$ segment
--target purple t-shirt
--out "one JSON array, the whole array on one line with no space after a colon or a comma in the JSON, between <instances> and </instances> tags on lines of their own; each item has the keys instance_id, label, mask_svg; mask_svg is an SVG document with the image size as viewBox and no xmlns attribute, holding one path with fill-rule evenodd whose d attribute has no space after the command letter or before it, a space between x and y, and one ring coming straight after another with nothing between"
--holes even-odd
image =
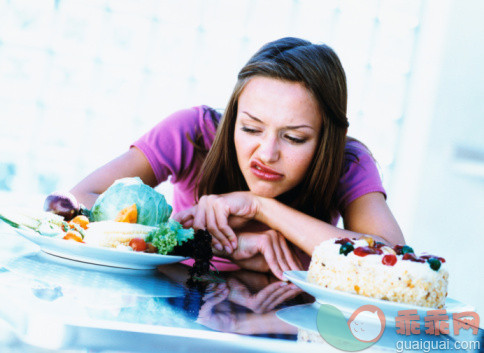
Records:
<instances>
[{"instance_id":1,"label":"purple t-shirt","mask_svg":"<svg viewBox=\"0 0 484 353\"><path fill-rule=\"evenodd\" d=\"M158 183L165 182L171 175L171 181L174 185L173 213L175 213L195 205L195 185L201 165L201 160L195 158L195 148L187 137L188 135L193 142L200 133L208 150L215 139L216 127L209 110L208 106L200 106L179 111L164 119L131 145L140 149L147 158L154 172ZM368 150L359 141L348 141L345 150L346 154L344 172L339 182L336 192L337 205L339 213L334 214L331 221L333 225L337 224L340 215L350 203L359 197L372 192L381 192L386 196L376 163ZM215 118L220 120L220 114L215 113Z\"/></svg>"}]
</instances>

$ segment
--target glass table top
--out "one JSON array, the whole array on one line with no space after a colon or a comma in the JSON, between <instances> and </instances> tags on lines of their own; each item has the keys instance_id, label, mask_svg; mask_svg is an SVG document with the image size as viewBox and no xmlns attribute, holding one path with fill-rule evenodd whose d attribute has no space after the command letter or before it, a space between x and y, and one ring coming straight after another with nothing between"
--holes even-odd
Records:
<instances>
[{"instance_id":1,"label":"glass table top","mask_svg":"<svg viewBox=\"0 0 484 353\"><path fill-rule=\"evenodd\" d=\"M215 272L199 281L197 287L187 287L188 267L181 264L164 265L155 270L131 270L90 264L66 259L45 253L36 245L20 237L4 226L0 226L0 299L0 352L97 352L108 351L143 352L174 351L246 352L259 351L263 352L326 351L342 351L324 342L317 330L318 305L313 298L293 284L281 281L269 274L241 270L229 272ZM394 328L387 326L381 339L366 351L396 351L400 341L426 342L431 341L448 343L475 341L482 347L483 334L481 329L476 336L468 330L458 337L421 335L413 337L397 335ZM411 351L426 351L422 343L420 348L415 346Z\"/></svg>"}]
</instances>

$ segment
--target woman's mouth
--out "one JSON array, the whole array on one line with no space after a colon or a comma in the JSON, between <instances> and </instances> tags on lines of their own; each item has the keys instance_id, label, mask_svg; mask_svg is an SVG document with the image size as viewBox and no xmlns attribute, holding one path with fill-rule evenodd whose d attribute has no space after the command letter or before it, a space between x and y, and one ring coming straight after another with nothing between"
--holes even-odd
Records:
<instances>
[{"instance_id":1,"label":"woman's mouth","mask_svg":"<svg viewBox=\"0 0 484 353\"><path fill-rule=\"evenodd\" d=\"M251 164L251 171L254 175L260 179L268 181L277 181L283 178L283 175L263 165L260 162L254 161Z\"/></svg>"}]
</instances>

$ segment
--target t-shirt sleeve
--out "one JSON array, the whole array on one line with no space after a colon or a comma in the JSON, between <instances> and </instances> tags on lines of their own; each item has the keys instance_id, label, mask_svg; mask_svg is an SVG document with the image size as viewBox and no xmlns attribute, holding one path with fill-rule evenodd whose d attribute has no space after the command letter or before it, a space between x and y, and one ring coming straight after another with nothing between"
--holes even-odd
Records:
<instances>
[{"instance_id":1,"label":"t-shirt sleeve","mask_svg":"<svg viewBox=\"0 0 484 353\"><path fill-rule=\"evenodd\" d=\"M170 175L172 178L172 182L176 182L183 177L184 173L192 168L195 161L195 148L190 140L195 141L197 135L208 136L213 133L213 126L210 126L210 119L205 119L205 111L204 107L194 107L194 108L182 110L174 113L161 121L131 145L136 147L142 151L148 160L154 172L158 183L165 181Z\"/></svg>"},{"instance_id":2,"label":"t-shirt sleeve","mask_svg":"<svg viewBox=\"0 0 484 353\"><path fill-rule=\"evenodd\" d=\"M356 199L366 194L374 192L381 192L386 199L386 193L384 189L376 161L366 147L360 143L355 142L349 142L345 151L345 163L343 175L340 179L336 193L337 206L339 211L343 212L350 203Z\"/></svg>"}]
</instances>

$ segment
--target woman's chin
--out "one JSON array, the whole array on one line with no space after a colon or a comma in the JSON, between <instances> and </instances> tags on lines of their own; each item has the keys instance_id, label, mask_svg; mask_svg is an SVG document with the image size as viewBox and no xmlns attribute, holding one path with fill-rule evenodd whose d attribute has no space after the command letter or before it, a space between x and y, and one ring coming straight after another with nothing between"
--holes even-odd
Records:
<instances>
[{"instance_id":1,"label":"woman's chin","mask_svg":"<svg viewBox=\"0 0 484 353\"><path fill-rule=\"evenodd\" d=\"M275 198L280 195L282 194L282 193L272 188L267 188L253 187L255 188L250 188L250 191L254 194L261 197L271 198Z\"/></svg>"}]
</instances>

